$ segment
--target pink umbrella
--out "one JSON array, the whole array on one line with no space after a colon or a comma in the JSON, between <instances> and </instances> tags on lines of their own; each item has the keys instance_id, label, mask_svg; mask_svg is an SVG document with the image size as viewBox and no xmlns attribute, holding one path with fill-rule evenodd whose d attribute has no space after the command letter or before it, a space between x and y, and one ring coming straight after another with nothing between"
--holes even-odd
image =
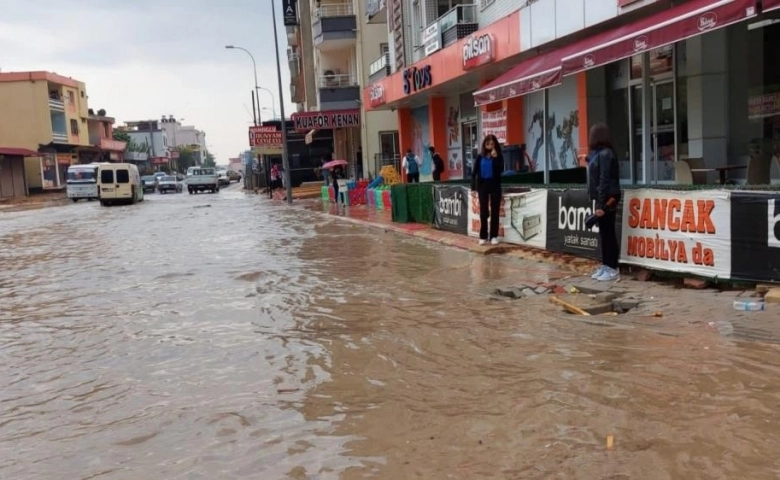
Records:
<instances>
[{"instance_id":1,"label":"pink umbrella","mask_svg":"<svg viewBox=\"0 0 780 480\"><path fill-rule=\"evenodd\" d=\"M338 160L333 160L324 164L323 164L322 168L325 169L332 169L339 166L344 166L348 165L348 161L341 159L336 159Z\"/></svg>"}]
</instances>

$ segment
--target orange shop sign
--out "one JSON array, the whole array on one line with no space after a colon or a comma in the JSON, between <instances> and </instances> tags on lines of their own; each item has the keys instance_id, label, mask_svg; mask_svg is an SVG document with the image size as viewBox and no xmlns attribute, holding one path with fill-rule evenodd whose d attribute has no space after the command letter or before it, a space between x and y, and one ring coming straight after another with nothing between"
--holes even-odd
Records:
<instances>
[{"instance_id":1,"label":"orange shop sign","mask_svg":"<svg viewBox=\"0 0 780 480\"><path fill-rule=\"evenodd\" d=\"M253 126L249 128L249 137L250 147L282 147L282 132L274 126Z\"/></svg>"},{"instance_id":2,"label":"orange shop sign","mask_svg":"<svg viewBox=\"0 0 780 480\"><path fill-rule=\"evenodd\" d=\"M487 33L482 35L474 34L466 38L463 45L463 70L470 70L494 61L496 57L495 49L496 45L492 34Z\"/></svg>"},{"instance_id":3,"label":"orange shop sign","mask_svg":"<svg viewBox=\"0 0 780 480\"><path fill-rule=\"evenodd\" d=\"M692 192L639 189L624 191L621 262L662 270L686 273L707 277L731 278L731 209L729 191L696 191Z\"/></svg>"}]
</instances>

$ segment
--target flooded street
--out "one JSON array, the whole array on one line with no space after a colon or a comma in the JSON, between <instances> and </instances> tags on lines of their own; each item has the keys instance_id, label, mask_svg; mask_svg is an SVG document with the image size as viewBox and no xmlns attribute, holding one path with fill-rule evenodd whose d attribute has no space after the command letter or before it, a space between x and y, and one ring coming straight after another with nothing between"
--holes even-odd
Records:
<instances>
[{"instance_id":1,"label":"flooded street","mask_svg":"<svg viewBox=\"0 0 780 480\"><path fill-rule=\"evenodd\" d=\"M726 338L713 331L692 325L605 326L569 318L547 303L497 301L485 294L496 286L563 276L556 267L497 256L482 256L342 222L310 211L274 205L260 196L246 196L235 186L216 195L152 195L137 206L102 208L95 202L0 214L0 479L566 479L779 479L780 354L775 346ZM614 435L614 449L606 449L607 435Z\"/></svg>"}]
</instances>

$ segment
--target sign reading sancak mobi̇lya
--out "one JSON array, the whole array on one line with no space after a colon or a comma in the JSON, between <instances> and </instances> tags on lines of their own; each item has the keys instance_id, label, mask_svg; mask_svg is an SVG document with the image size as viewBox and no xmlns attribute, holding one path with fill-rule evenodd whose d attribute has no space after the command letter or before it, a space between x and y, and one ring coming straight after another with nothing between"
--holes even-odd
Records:
<instances>
[{"instance_id":1,"label":"sign reading sancak mobi\u0307lya","mask_svg":"<svg viewBox=\"0 0 780 480\"><path fill-rule=\"evenodd\" d=\"M356 127L360 127L360 111L356 109L342 110L315 112L296 113L292 115L294 126L297 131L303 131L335 129Z\"/></svg>"}]
</instances>

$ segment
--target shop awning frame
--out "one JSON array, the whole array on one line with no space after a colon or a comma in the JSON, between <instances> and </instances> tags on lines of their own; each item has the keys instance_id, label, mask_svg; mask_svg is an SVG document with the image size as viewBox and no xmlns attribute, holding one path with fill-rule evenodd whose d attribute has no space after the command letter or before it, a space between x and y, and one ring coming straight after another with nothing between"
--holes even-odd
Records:
<instances>
[{"instance_id":1,"label":"shop awning frame","mask_svg":"<svg viewBox=\"0 0 780 480\"><path fill-rule=\"evenodd\" d=\"M492 82L473 94L476 107L523 95L536 91L558 85L562 82L563 77L560 62L561 58L558 50L545 54L535 56L522 62Z\"/></svg>"},{"instance_id":2,"label":"shop awning frame","mask_svg":"<svg viewBox=\"0 0 780 480\"><path fill-rule=\"evenodd\" d=\"M42 153L23 148L7 147L0 147L0 155L12 156L31 157L39 157L43 155Z\"/></svg>"},{"instance_id":3,"label":"shop awning frame","mask_svg":"<svg viewBox=\"0 0 780 480\"><path fill-rule=\"evenodd\" d=\"M628 58L634 55L665 46L737 23L757 15L756 0L691 0L672 8L610 30L587 40L588 46L571 55L564 57L562 61L563 75L567 76Z\"/></svg>"},{"instance_id":4,"label":"shop awning frame","mask_svg":"<svg viewBox=\"0 0 780 480\"><path fill-rule=\"evenodd\" d=\"M780 0L761 0L762 2L762 12L768 12L780 9Z\"/></svg>"}]
</instances>

